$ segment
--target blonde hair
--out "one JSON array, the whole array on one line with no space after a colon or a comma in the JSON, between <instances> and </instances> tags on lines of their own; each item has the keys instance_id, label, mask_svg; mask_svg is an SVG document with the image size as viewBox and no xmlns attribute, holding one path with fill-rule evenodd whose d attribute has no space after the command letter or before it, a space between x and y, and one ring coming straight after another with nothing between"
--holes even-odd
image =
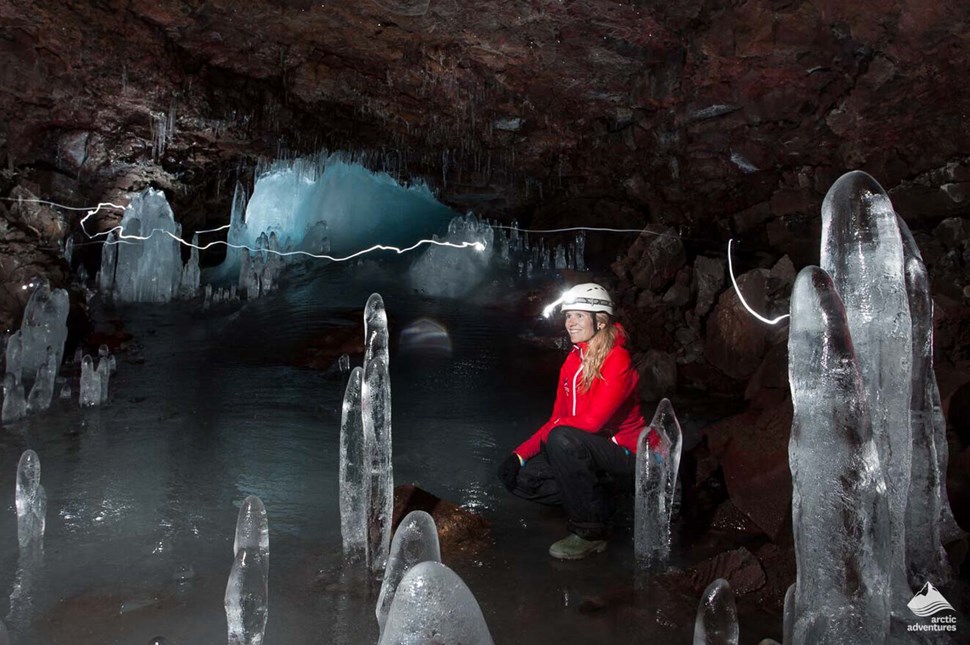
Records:
<instances>
[{"instance_id":1,"label":"blonde hair","mask_svg":"<svg viewBox=\"0 0 970 645\"><path fill-rule=\"evenodd\" d=\"M583 357L583 372L580 382L580 386L583 391L588 391L596 378L602 378L601 369L606 357L615 345L617 336L617 328L610 323L610 315L598 311L594 316L594 326L604 325L602 329L598 330L588 342L587 349Z\"/></svg>"}]
</instances>

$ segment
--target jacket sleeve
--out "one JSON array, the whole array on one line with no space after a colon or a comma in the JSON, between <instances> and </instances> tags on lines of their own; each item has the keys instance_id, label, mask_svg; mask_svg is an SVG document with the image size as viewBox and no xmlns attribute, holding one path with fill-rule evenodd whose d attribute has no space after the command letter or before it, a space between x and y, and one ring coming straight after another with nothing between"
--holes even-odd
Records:
<instances>
[{"instance_id":1,"label":"jacket sleeve","mask_svg":"<svg viewBox=\"0 0 970 645\"><path fill-rule=\"evenodd\" d=\"M557 425L568 426L594 433L601 431L633 392L637 384L636 374L627 351L615 351L607 357L601 370L602 379L597 379L592 386L593 390L589 395L589 403L583 412L574 416L563 415L558 420Z\"/></svg>"},{"instance_id":2,"label":"jacket sleeve","mask_svg":"<svg viewBox=\"0 0 970 645\"><path fill-rule=\"evenodd\" d=\"M518 455L524 460L530 459L540 452L541 445L545 440L552 429L560 425L560 416L565 404L565 393L561 383L563 377L561 369L557 385L556 396L551 416L548 421L544 424L528 439L516 448L513 452Z\"/></svg>"}]
</instances>

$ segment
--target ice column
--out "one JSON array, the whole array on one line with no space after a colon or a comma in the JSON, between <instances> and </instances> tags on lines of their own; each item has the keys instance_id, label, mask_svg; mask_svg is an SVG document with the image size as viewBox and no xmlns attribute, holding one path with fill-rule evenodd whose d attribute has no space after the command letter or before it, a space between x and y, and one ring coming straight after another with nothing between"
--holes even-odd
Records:
<instances>
[{"instance_id":1,"label":"ice column","mask_svg":"<svg viewBox=\"0 0 970 645\"><path fill-rule=\"evenodd\" d=\"M379 293L372 293L365 304L364 315L365 347L365 365L377 357L382 358L386 366L389 367L389 345L387 316L382 298Z\"/></svg>"},{"instance_id":2,"label":"ice column","mask_svg":"<svg viewBox=\"0 0 970 645\"><path fill-rule=\"evenodd\" d=\"M792 515L797 572L791 616L793 639L785 645L812 645L819 643L883 644L889 636L890 600L890 521L888 495L870 419L865 386L849 330L846 311L830 277L821 268L809 266L799 272L792 291L789 339L789 373L794 411L789 450L789 460L793 483Z\"/></svg>"},{"instance_id":3,"label":"ice column","mask_svg":"<svg viewBox=\"0 0 970 645\"><path fill-rule=\"evenodd\" d=\"M55 379L58 371L57 357L53 348L47 347L47 359L44 364L37 368L36 375L26 403L28 412L35 413L48 409L52 399Z\"/></svg>"},{"instance_id":4,"label":"ice column","mask_svg":"<svg viewBox=\"0 0 970 645\"><path fill-rule=\"evenodd\" d=\"M368 504L367 498L370 482L370 469L365 467L366 446L361 410L362 368L356 366L351 372L345 391L342 408L341 421L339 463L339 497L343 550L345 557L364 560L367 548Z\"/></svg>"},{"instance_id":5,"label":"ice column","mask_svg":"<svg viewBox=\"0 0 970 645\"><path fill-rule=\"evenodd\" d=\"M906 583L905 560L906 556L905 519L912 467L912 435L910 427L910 408L912 389L912 328L904 271L903 248L894 210L886 193L872 177L862 171L854 171L841 176L829 190L822 204L822 241L821 266L828 272L845 307L846 316L867 397L873 435L888 488L891 525L891 582L893 610L908 616L905 606L912 594Z\"/></svg>"},{"instance_id":6,"label":"ice column","mask_svg":"<svg viewBox=\"0 0 970 645\"><path fill-rule=\"evenodd\" d=\"M361 400L362 422L366 439L366 463L370 464L368 503L368 537L367 564L374 573L383 571L387 558L389 548L393 507L393 480L390 383L387 366L379 355L367 363L364 369Z\"/></svg>"},{"instance_id":7,"label":"ice column","mask_svg":"<svg viewBox=\"0 0 970 645\"><path fill-rule=\"evenodd\" d=\"M949 577L949 570L941 539L941 482L946 473L940 471L933 405L934 391L938 392L933 366L933 304L930 293L927 273L920 252L906 223L897 214L897 220L903 244L906 286L912 324L912 395L910 408L912 437L912 464L910 488L905 517L906 527L906 560L909 585L913 588L920 588L929 578L941 584Z\"/></svg>"},{"instance_id":8,"label":"ice column","mask_svg":"<svg viewBox=\"0 0 970 645\"><path fill-rule=\"evenodd\" d=\"M192 243L189 261L183 266L180 284L180 296L187 299L195 297L200 287L200 279L201 273L199 263L199 251L198 247L199 243L198 234L193 234Z\"/></svg>"},{"instance_id":9,"label":"ice column","mask_svg":"<svg viewBox=\"0 0 970 645\"><path fill-rule=\"evenodd\" d=\"M649 426L642 431L638 440L635 505L635 556L639 567L647 568L665 561L669 556L671 542L670 524L682 445L682 432L672 405L666 398L661 401Z\"/></svg>"},{"instance_id":10,"label":"ice column","mask_svg":"<svg viewBox=\"0 0 970 645\"><path fill-rule=\"evenodd\" d=\"M396 531L392 542L376 608L377 619L381 632L383 632L396 591L403 578L411 568L424 561L441 562L439 541L436 526L432 516L422 510L413 511L403 518Z\"/></svg>"},{"instance_id":11,"label":"ice column","mask_svg":"<svg viewBox=\"0 0 970 645\"><path fill-rule=\"evenodd\" d=\"M80 384L79 403L81 407L91 407L101 404L102 391L100 377L100 373L95 370L93 359L90 355L84 355L82 362Z\"/></svg>"},{"instance_id":12,"label":"ice column","mask_svg":"<svg viewBox=\"0 0 970 645\"><path fill-rule=\"evenodd\" d=\"M734 594L726 580L719 578L708 585L703 594L699 605L695 622L693 645L737 645L739 641L739 629Z\"/></svg>"},{"instance_id":13,"label":"ice column","mask_svg":"<svg viewBox=\"0 0 970 645\"><path fill-rule=\"evenodd\" d=\"M243 502L238 516L234 542L235 557L225 593L224 601L228 627L228 645L260 645L263 641L268 615L268 584L269 550L268 524L264 506L259 497L249 495Z\"/></svg>"},{"instance_id":14,"label":"ice column","mask_svg":"<svg viewBox=\"0 0 970 645\"><path fill-rule=\"evenodd\" d=\"M54 348L57 366L61 365L67 333L67 320L69 309L69 299L66 290L62 289L51 290L44 280L32 294L26 306L20 330L20 339L22 346L22 376L34 376L38 368L46 364L48 357L47 348Z\"/></svg>"},{"instance_id":15,"label":"ice column","mask_svg":"<svg viewBox=\"0 0 970 645\"><path fill-rule=\"evenodd\" d=\"M379 645L409 645L413 643L435 643L441 645L492 645L492 639L480 608L474 596L458 575L446 566L437 562L422 562L411 568L398 586Z\"/></svg>"},{"instance_id":16,"label":"ice column","mask_svg":"<svg viewBox=\"0 0 970 645\"><path fill-rule=\"evenodd\" d=\"M18 381L12 373L8 373L4 374L3 389L4 399L0 416L0 421L5 424L13 422L26 416L26 404L23 384Z\"/></svg>"},{"instance_id":17,"label":"ice column","mask_svg":"<svg viewBox=\"0 0 970 645\"><path fill-rule=\"evenodd\" d=\"M45 526L47 503L46 492L40 482L41 474L41 467L39 458L34 451L28 449L22 455L18 464L15 497L18 522L18 535L20 547L25 547L34 542L39 543L43 540Z\"/></svg>"}]
</instances>

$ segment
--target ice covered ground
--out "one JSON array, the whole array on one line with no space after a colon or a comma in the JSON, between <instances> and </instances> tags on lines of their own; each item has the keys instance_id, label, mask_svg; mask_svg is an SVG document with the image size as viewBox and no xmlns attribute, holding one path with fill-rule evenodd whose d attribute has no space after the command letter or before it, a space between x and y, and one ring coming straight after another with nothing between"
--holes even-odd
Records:
<instances>
[{"instance_id":1,"label":"ice covered ground","mask_svg":"<svg viewBox=\"0 0 970 645\"><path fill-rule=\"evenodd\" d=\"M625 528L605 555L590 562L562 564L548 558L546 548L565 533L560 515L510 497L494 476L495 465L508 449L537 427L547 413L558 361L521 341L522 320L504 311L456 301L426 299L396 285L397 270L372 266L365 275L350 265L331 265L292 279L288 287L256 301L226 304L203 313L184 303L125 309L126 325L138 341L138 352L120 361L109 406L84 410L64 405L43 416L29 418L0 435L0 463L8 464L10 477L0 477L0 498L9 501L0 521L0 587L12 595L7 624L22 635L17 643L145 643L158 634L172 643L210 644L226 640L223 600L238 506L247 495L258 495L267 506L271 537L270 613L265 643L376 643L375 590L368 592L340 573L341 544L337 484L340 407L345 382L288 365L300 347L330 324L346 324L345 313L360 310L371 292L381 291L391 319L395 477L482 512L493 524L494 547L475 559L447 561L478 598L496 643L598 643L651 639L687 643L693 626L693 597L676 621L612 600L601 610L594 601L633 586L632 534ZM48 508L43 560L24 570L18 556L13 484L17 460L25 448L35 449L43 461ZM396 335L412 321L433 320L449 335L453 353L398 351ZM769 635L780 630L780 615L742 616L742 633ZM674 559L684 562L675 537ZM668 592L657 588L658 608Z\"/></svg>"}]
</instances>

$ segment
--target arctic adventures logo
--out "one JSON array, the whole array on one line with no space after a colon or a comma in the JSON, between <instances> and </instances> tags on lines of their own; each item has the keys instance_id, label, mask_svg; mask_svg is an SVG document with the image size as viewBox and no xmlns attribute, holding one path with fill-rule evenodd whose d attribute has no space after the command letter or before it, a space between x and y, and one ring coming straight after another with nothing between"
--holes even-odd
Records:
<instances>
[{"instance_id":1,"label":"arctic adventures logo","mask_svg":"<svg viewBox=\"0 0 970 645\"><path fill-rule=\"evenodd\" d=\"M956 616L952 615L955 610L945 598L928 580L921 590L917 592L907 606L917 616L930 619L930 624L914 624L906 626L909 632L956 632ZM949 612L951 615L943 616L936 616L942 612Z\"/></svg>"}]
</instances>

